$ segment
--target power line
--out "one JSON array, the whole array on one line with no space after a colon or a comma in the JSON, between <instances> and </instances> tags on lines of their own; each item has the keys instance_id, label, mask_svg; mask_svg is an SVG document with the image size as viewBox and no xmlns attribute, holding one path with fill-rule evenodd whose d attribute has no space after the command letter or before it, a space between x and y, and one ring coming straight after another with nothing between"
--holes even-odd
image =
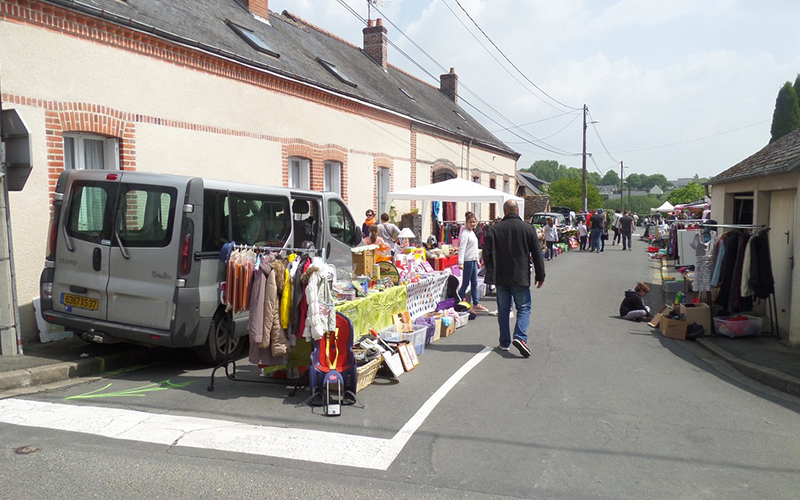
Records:
<instances>
[{"instance_id":1,"label":"power line","mask_svg":"<svg viewBox=\"0 0 800 500\"><path fill-rule=\"evenodd\" d=\"M560 110L549 102L545 100L540 96L530 91L530 89L522 82L504 65L500 61L480 40L467 26L450 6L447 2L443 1L444 6L448 9L464 28L499 65L502 68L519 84L543 103L557 110Z\"/></svg>"},{"instance_id":2,"label":"power line","mask_svg":"<svg viewBox=\"0 0 800 500\"><path fill-rule=\"evenodd\" d=\"M517 127L507 127L490 131L493 133L509 130L511 128L520 128L537 123L546 121L560 117L568 114L577 113L574 111L568 111L563 113L546 118L529 122L522 124Z\"/></svg>"},{"instance_id":3,"label":"power line","mask_svg":"<svg viewBox=\"0 0 800 500\"><path fill-rule=\"evenodd\" d=\"M771 120L767 119L733 129L697 138L679 142L644 148L631 150L617 151L619 153L639 152L675 146L694 142L730 133L761 124L762 124Z\"/></svg>"},{"instance_id":4,"label":"power line","mask_svg":"<svg viewBox=\"0 0 800 500\"><path fill-rule=\"evenodd\" d=\"M412 39L398 26L375 5L375 8L391 26L407 39L419 50L444 72L447 70ZM513 126L509 128L521 128L497 110L462 82L462 87L484 105L495 113L507 122ZM544 142L526 131L522 131L533 139L528 143L545 150L557 154L571 155L573 154L556 147L548 144L549 148L541 146L533 141ZM389 44L434 80L438 82L438 78L425 69L414 59L407 54L392 41L388 40ZM462 97L461 100L491 120L498 125L502 125ZM366 20L356 13L347 5L341 0L337 0L340 4L344 6L359 19L366 24ZM512 132L512 134L524 140L526 139L518 134Z\"/></svg>"},{"instance_id":5,"label":"power line","mask_svg":"<svg viewBox=\"0 0 800 500\"><path fill-rule=\"evenodd\" d=\"M575 110L582 109L567 105L556 99L539 87L524 74L506 55L495 43L483 30L466 10L458 0L454 0L461 9L479 30L495 48L509 63L515 69L532 85L541 92L555 102L568 109Z\"/></svg>"},{"instance_id":6,"label":"power line","mask_svg":"<svg viewBox=\"0 0 800 500\"><path fill-rule=\"evenodd\" d=\"M608 150L598 131L596 126L595 123L592 123L593 128L603 148L610 158L616 162L617 163L619 163L619 160L616 160L611 154ZM587 111L592 122L594 122L594 120L587 107Z\"/></svg>"}]
</instances>

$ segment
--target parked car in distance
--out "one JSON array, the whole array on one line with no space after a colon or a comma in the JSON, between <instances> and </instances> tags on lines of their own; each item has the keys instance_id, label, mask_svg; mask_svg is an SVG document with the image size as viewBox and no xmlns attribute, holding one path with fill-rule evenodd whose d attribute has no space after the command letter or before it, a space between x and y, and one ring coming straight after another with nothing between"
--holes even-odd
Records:
<instances>
[{"instance_id":1,"label":"parked car in distance","mask_svg":"<svg viewBox=\"0 0 800 500\"><path fill-rule=\"evenodd\" d=\"M563 226L567 225L567 220L563 214L555 212L537 212L531 217L530 222L532 225L539 227L546 225L547 218L553 218L555 226Z\"/></svg>"}]
</instances>

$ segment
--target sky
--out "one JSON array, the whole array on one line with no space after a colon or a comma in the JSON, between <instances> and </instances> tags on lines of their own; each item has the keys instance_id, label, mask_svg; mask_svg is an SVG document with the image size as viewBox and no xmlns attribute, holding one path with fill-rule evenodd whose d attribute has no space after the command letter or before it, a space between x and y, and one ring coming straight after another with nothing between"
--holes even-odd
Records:
<instances>
[{"instance_id":1,"label":"sky","mask_svg":"<svg viewBox=\"0 0 800 500\"><path fill-rule=\"evenodd\" d=\"M521 154L517 168L526 168L537 160L555 160L569 167L581 168L583 106L587 105L587 170L603 174L624 164L624 175L661 173L670 178L716 175L768 145L777 92L786 81L793 82L800 71L800 42L795 23L800 17L800 0L379 0L371 18L383 18L389 37L413 62L390 45L387 53L389 62L438 87L438 76L453 67L458 75L460 105L505 143ZM350 6L360 17L367 18L367 0L269 0L269 9L275 12L289 11L361 47L364 23L342 4Z\"/></svg>"}]
</instances>

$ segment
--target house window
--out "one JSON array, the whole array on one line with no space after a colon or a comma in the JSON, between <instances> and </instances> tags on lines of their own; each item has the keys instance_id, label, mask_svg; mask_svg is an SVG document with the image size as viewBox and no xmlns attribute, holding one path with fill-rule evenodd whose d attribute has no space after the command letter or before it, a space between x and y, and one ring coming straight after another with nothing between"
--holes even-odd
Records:
<instances>
[{"instance_id":1,"label":"house window","mask_svg":"<svg viewBox=\"0 0 800 500\"><path fill-rule=\"evenodd\" d=\"M341 195L341 176L342 166L341 162L331 161L325 161L324 166L324 191L331 191Z\"/></svg>"},{"instance_id":2,"label":"house window","mask_svg":"<svg viewBox=\"0 0 800 500\"><path fill-rule=\"evenodd\" d=\"M276 58L280 58L280 55L252 30L236 24L227 19L226 22L231 29L256 50Z\"/></svg>"},{"instance_id":3,"label":"house window","mask_svg":"<svg viewBox=\"0 0 800 500\"><path fill-rule=\"evenodd\" d=\"M97 135L82 133L63 133L64 147L64 160L65 170L110 170L119 169L119 144L117 138L109 138Z\"/></svg>"},{"instance_id":4,"label":"house window","mask_svg":"<svg viewBox=\"0 0 800 500\"><path fill-rule=\"evenodd\" d=\"M480 212L481 208L481 204L479 203L473 203L472 205L473 209L472 211L475 215L477 220L480 221L481 219L481 214ZM480 185L481 181L480 177L475 176L477 177L473 177L473 182L474 182Z\"/></svg>"},{"instance_id":5,"label":"house window","mask_svg":"<svg viewBox=\"0 0 800 500\"><path fill-rule=\"evenodd\" d=\"M752 192L734 194L733 205L733 224L753 224L754 204L754 197Z\"/></svg>"},{"instance_id":6,"label":"house window","mask_svg":"<svg viewBox=\"0 0 800 500\"><path fill-rule=\"evenodd\" d=\"M345 74L334 64L326 60L317 57L316 60L325 68L338 79L342 82L346 84L355 88L358 85L354 82Z\"/></svg>"},{"instance_id":7,"label":"house window","mask_svg":"<svg viewBox=\"0 0 800 500\"><path fill-rule=\"evenodd\" d=\"M503 192L509 194L510 192L510 181L508 180L504 180L503 185Z\"/></svg>"},{"instance_id":8,"label":"house window","mask_svg":"<svg viewBox=\"0 0 800 500\"><path fill-rule=\"evenodd\" d=\"M377 169L376 183L377 203L377 213L381 214L388 211L388 207L385 207L387 196L390 191L391 179L391 172L389 168L381 167Z\"/></svg>"},{"instance_id":9,"label":"house window","mask_svg":"<svg viewBox=\"0 0 800 500\"><path fill-rule=\"evenodd\" d=\"M289 186L294 188L310 190L310 160L305 158L295 157L289 157Z\"/></svg>"}]
</instances>

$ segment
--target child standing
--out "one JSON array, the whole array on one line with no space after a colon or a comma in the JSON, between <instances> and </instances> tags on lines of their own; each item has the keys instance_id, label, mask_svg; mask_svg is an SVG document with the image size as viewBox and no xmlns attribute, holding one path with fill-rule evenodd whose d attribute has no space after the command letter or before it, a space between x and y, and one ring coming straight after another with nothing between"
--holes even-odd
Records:
<instances>
[{"instance_id":1,"label":"child standing","mask_svg":"<svg viewBox=\"0 0 800 500\"><path fill-rule=\"evenodd\" d=\"M639 321L642 319L650 317L650 308L644 304L643 299L649 291L649 287L643 282L638 282L634 289L630 289L625 292L625 297L620 306L619 313L622 318L633 321Z\"/></svg>"},{"instance_id":2,"label":"child standing","mask_svg":"<svg viewBox=\"0 0 800 500\"><path fill-rule=\"evenodd\" d=\"M488 309L479 303L479 299L477 279L478 268L478 241L474 231L477 224L476 216L471 211L465 214L466 223L465 227L461 233L460 238L458 255L459 261L459 267L463 269L462 278L462 283L459 292L459 296L463 298L467 288L470 287L472 298L472 310L476 312L488 312Z\"/></svg>"},{"instance_id":3,"label":"child standing","mask_svg":"<svg viewBox=\"0 0 800 500\"><path fill-rule=\"evenodd\" d=\"M586 249L586 245L588 237L588 231L584 220L580 220L578 227L578 231L580 244L580 251L584 251Z\"/></svg>"},{"instance_id":4,"label":"child standing","mask_svg":"<svg viewBox=\"0 0 800 500\"><path fill-rule=\"evenodd\" d=\"M547 252L546 256L546 260L549 261L554 258L554 245L558 240L558 235L556 227L554 225L554 219L549 216L546 220L546 225L544 228L545 239Z\"/></svg>"}]
</instances>

